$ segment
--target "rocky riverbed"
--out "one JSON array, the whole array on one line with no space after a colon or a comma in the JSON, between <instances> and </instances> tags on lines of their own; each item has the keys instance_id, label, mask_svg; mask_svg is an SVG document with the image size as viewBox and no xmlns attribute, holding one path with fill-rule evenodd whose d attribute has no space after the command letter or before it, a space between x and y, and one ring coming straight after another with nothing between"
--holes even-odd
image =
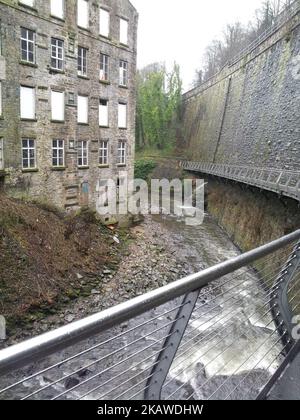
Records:
<instances>
[{"instance_id":1,"label":"rocky riverbed","mask_svg":"<svg viewBox=\"0 0 300 420\"><path fill-rule=\"evenodd\" d=\"M47 316L43 319L29 323L21 328L16 327L6 341L2 342L2 346L12 345L23 340L43 333L93 314L169 283L190 273L192 268L175 245L170 233L163 225L156 222L148 215L141 225L131 228L131 241L117 271L105 267L97 280L86 278L84 273L77 273L74 282L79 282L82 286L94 280L94 288L89 296L81 297L72 302L68 297L64 298L66 304L56 310L55 314Z\"/></svg>"},{"instance_id":2,"label":"rocky riverbed","mask_svg":"<svg viewBox=\"0 0 300 420\"><path fill-rule=\"evenodd\" d=\"M259 391L275 371L282 359L282 347L271 317L269 303L256 272L247 267L216 281L213 285L202 290L181 346L163 388L163 398L188 399L232 399L255 398ZM12 375L2 379L2 388L25 377L29 379L3 395L8 398L65 399L143 398L147 379L168 333L181 300L177 299L127 322L91 338ZM99 281L89 296L82 297L40 321L36 321L25 330L19 330L7 341L7 345L72 322L164 285L188 274L196 272L238 255L239 251L216 223L208 215L203 225L195 227L185 226L184 219L164 216L149 217L131 231L133 241L129 244L126 254L116 272L106 267L101 274ZM77 281L86 281L83 274L77 272ZM31 374L38 371L37 377Z\"/></svg>"}]
</instances>

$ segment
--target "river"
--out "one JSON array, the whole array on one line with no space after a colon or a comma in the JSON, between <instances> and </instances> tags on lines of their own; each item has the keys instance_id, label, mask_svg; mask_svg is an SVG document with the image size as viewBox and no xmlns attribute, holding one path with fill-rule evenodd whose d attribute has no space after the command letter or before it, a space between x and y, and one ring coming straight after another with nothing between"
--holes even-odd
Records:
<instances>
[{"instance_id":1,"label":"river","mask_svg":"<svg viewBox=\"0 0 300 420\"><path fill-rule=\"evenodd\" d=\"M268 298L258 275L253 269L247 267L217 281L202 291L178 352L162 390L162 399L254 399L275 371L282 360L282 344L275 330L270 311ZM20 379L29 378L28 380L5 392L2 397L13 399L26 398L35 399L139 399L143 397L148 378L158 374L151 370L156 364L156 358L177 312L173 309L181 304L180 298L126 323L121 326L102 333L5 378L1 379L1 389ZM190 273L196 272L238 255L239 251L220 227L207 215L202 226L187 226L181 218L166 216L152 216L152 225L166 229L176 251L176 258L185 263Z\"/></svg>"}]
</instances>

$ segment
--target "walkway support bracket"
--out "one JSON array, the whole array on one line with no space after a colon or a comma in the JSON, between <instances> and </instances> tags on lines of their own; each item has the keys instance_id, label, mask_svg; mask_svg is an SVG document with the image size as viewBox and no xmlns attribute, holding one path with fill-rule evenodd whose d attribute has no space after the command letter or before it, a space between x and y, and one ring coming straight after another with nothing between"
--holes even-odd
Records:
<instances>
[{"instance_id":1,"label":"walkway support bracket","mask_svg":"<svg viewBox=\"0 0 300 420\"><path fill-rule=\"evenodd\" d=\"M274 304L277 306L272 311L276 326L279 333L283 338L283 343L286 349L286 353L289 352L295 343L292 335L292 331L294 327L293 322L294 313L289 300L289 290L291 287L296 274L300 267L300 240L293 250L276 281L276 285L273 289L274 293L272 294L271 305L274 308ZM284 326L281 325L283 321Z\"/></svg>"},{"instance_id":2,"label":"walkway support bracket","mask_svg":"<svg viewBox=\"0 0 300 420\"><path fill-rule=\"evenodd\" d=\"M190 293L183 298L182 304L175 317L175 322L173 323L163 344L162 349L158 356L146 385L144 398L147 400L161 400L161 394L163 385L166 379L186 330L200 294L201 289Z\"/></svg>"}]
</instances>

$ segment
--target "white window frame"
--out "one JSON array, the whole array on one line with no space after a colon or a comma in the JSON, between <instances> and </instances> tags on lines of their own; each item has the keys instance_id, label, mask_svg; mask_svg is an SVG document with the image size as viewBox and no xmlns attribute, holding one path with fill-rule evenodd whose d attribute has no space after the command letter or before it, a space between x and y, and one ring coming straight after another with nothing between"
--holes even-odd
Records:
<instances>
[{"instance_id":1,"label":"white window frame","mask_svg":"<svg viewBox=\"0 0 300 420\"><path fill-rule=\"evenodd\" d=\"M118 105L118 128L125 129L127 129L127 104L125 103L119 102Z\"/></svg>"},{"instance_id":2,"label":"white window frame","mask_svg":"<svg viewBox=\"0 0 300 420\"><path fill-rule=\"evenodd\" d=\"M22 169L25 170L36 169L36 142L34 138L22 138ZM25 158L24 155L25 150L27 152L27 156ZM33 152L33 157L32 159L31 152ZM33 145L32 147L31 143L32 141Z\"/></svg>"},{"instance_id":3,"label":"white window frame","mask_svg":"<svg viewBox=\"0 0 300 420\"><path fill-rule=\"evenodd\" d=\"M89 25L89 0L77 0L77 24L79 27L84 29L88 29Z\"/></svg>"},{"instance_id":4,"label":"white window frame","mask_svg":"<svg viewBox=\"0 0 300 420\"><path fill-rule=\"evenodd\" d=\"M100 99L99 104L99 126L102 127L108 127L109 125L109 101L106 99ZM100 103L103 101L104 102L105 100L106 104L106 105ZM103 113L104 111L104 115Z\"/></svg>"},{"instance_id":5,"label":"white window frame","mask_svg":"<svg viewBox=\"0 0 300 420\"><path fill-rule=\"evenodd\" d=\"M35 55L36 55L35 46L35 42L36 36L35 31L32 30L21 26L20 31L20 40L21 56L21 60L28 63L35 64L36 60ZM33 58L31 61L29 58L29 53L32 52L28 50L30 45L32 46L32 50ZM33 33L33 40L29 39L29 33ZM22 45L24 41L26 44L26 49L22 49ZM26 58L23 58L23 50L26 54ZM26 31L26 32L25 36L22 35L22 31Z\"/></svg>"},{"instance_id":6,"label":"white window frame","mask_svg":"<svg viewBox=\"0 0 300 420\"><path fill-rule=\"evenodd\" d=\"M62 71L64 70L64 41L58 38L52 37L51 38L51 68L55 70ZM53 64L53 60L55 64L54 66Z\"/></svg>"},{"instance_id":7,"label":"white window frame","mask_svg":"<svg viewBox=\"0 0 300 420\"><path fill-rule=\"evenodd\" d=\"M104 37L108 38L110 35L110 13L109 11L105 9L100 7L99 12L99 34Z\"/></svg>"},{"instance_id":8,"label":"white window frame","mask_svg":"<svg viewBox=\"0 0 300 420\"><path fill-rule=\"evenodd\" d=\"M20 89L20 115L21 119L28 120L35 120L36 118L36 103L35 105L36 98L35 100L36 95L35 88L25 86L21 86Z\"/></svg>"},{"instance_id":9,"label":"white window frame","mask_svg":"<svg viewBox=\"0 0 300 420\"><path fill-rule=\"evenodd\" d=\"M4 116L3 115L3 106L2 91L2 80L0 80L0 117Z\"/></svg>"},{"instance_id":10,"label":"white window frame","mask_svg":"<svg viewBox=\"0 0 300 420\"><path fill-rule=\"evenodd\" d=\"M50 12L51 16L58 18L63 20L65 16L65 0L50 0Z\"/></svg>"},{"instance_id":11,"label":"white window frame","mask_svg":"<svg viewBox=\"0 0 300 420\"><path fill-rule=\"evenodd\" d=\"M86 140L80 140L78 141L77 152L77 163L79 168L84 168L88 167L89 163L89 142Z\"/></svg>"},{"instance_id":12,"label":"white window frame","mask_svg":"<svg viewBox=\"0 0 300 420\"><path fill-rule=\"evenodd\" d=\"M64 168L65 166L65 145L64 140L58 139L53 139L52 142L52 167L57 168Z\"/></svg>"},{"instance_id":13,"label":"white window frame","mask_svg":"<svg viewBox=\"0 0 300 420\"><path fill-rule=\"evenodd\" d=\"M78 94L77 101L77 122L80 124L88 124L88 119L89 103L89 99L87 96L79 95Z\"/></svg>"},{"instance_id":14,"label":"white window frame","mask_svg":"<svg viewBox=\"0 0 300 420\"><path fill-rule=\"evenodd\" d=\"M60 122L65 121L65 93L59 91L51 90L51 120L54 121L58 121Z\"/></svg>"},{"instance_id":15,"label":"white window frame","mask_svg":"<svg viewBox=\"0 0 300 420\"><path fill-rule=\"evenodd\" d=\"M19 4L20 3L24 5L28 6L32 8L35 6L35 0L19 0Z\"/></svg>"},{"instance_id":16,"label":"white window frame","mask_svg":"<svg viewBox=\"0 0 300 420\"><path fill-rule=\"evenodd\" d=\"M4 163L4 141L2 137L0 137L0 171L3 171L5 166Z\"/></svg>"},{"instance_id":17,"label":"white window frame","mask_svg":"<svg viewBox=\"0 0 300 420\"><path fill-rule=\"evenodd\" d=\"M99 166L108 166L109 164L109 140L100 140L99 143Z\"/></svg>"},{"instance_id":18,"label":"white window frame","mask_svg":"<svg viewBox=\"0 0 300 420\"><path fill-rule=\"evenodd\" d=\"M78 74L79 76L86 77L87 75L87 61L88 49L84 47L79 46L78 49Z\"/></svg>"},{"instance_id":19,"label":"white window frame","mask_svg":"<svg viewBox=\"0 0 300 420\"><path fill-rule=\"evenodd\" d=\"M122 166L126 165L127 155L127 142L124 140L119 140L118 145L118 165L122 165Z\"/></svg>"},{"instance_id":20,"label":"white window frame","mask_svg":"<svg viewBox=\"0 0 300 420\"><path fill-rule=\"evenodd\" d=\"M108 82L109 80L109 57L107 54L101 53L100 54L100 81L103 81Z\"/></svg>"},{"instance_id":21,"label":"white window frame","mask_svg":"<svg viewBox=\"0 0 300 420\"><path fill-rule=\"evenodd\" d=\"M128 38L129 24L128 20L124 19L125 18L120 18L120 34L119 40L122 45L128 45Z\"/></svg>"},{"instance_id":22,"label":"white window frame","mask_svg":"<svg viewBox=\"0 0 300 420\"><path fill-rule=\"evenodd\" d=\"M119 85L123 87L127 87L128 85L128 62L124 60L120 60L119 67Z\"/></svg>"},{"instance_id":23,"label":"white window frame","mask_svg":"<svg viewBox=\"0 0 300 420\"><path fill-rule=\"evenodd\" d=\"M3 37L1 27L1 23L0 26L0 56L4 55L3 54Z\"/></svg>"}]
</instances>

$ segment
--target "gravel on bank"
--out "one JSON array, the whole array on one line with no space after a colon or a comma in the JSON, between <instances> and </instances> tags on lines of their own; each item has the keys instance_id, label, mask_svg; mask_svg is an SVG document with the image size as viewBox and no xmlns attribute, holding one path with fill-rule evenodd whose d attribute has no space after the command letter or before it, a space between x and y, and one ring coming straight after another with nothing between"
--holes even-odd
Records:
<instances>
[{"instance_id":1,"label":"gravel on bank","mask_svg":"<svg viewBox=\"0 0 300 420\"><path fill-rule=\"evenodd\" d=\"M154 221L150 216L146 216L143 222L139 225L131 228L131 235L133 239L116 272L105 267L96 285L89 296L82 296L75 300L68 302L54 314L20 328L16 328L4 343L5 347L46 332L104 310L167 284L189 274L189 268L174 245L170 233L160 224ZM78 274L78 280L85 282L84 275Z\"/></svg>"}]
</instances>

